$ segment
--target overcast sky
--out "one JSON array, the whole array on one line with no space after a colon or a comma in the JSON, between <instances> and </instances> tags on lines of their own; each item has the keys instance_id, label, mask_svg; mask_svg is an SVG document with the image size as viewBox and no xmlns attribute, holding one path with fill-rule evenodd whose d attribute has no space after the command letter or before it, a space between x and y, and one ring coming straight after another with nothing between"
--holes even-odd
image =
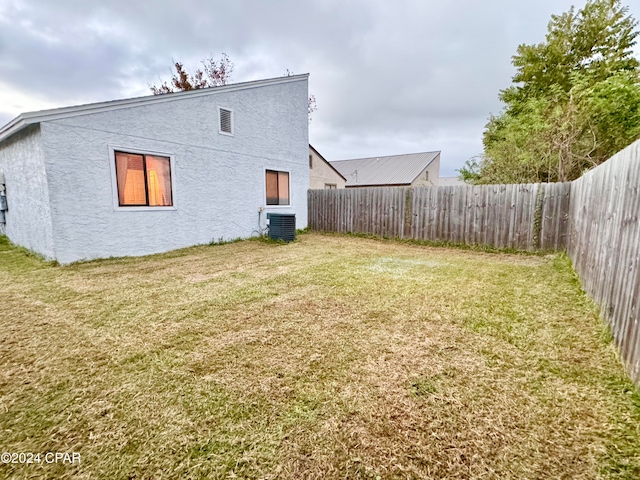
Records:
<instances>
[{"instance_id":1,"label":"overcast sky","mask_svg":"<svg viewBox=\"0 0 640 480\"><path fill-rule=\"evenodd\" d=\"M0 126L23 112L150 94L148 86L170 78L172 61L181 60L190 71L200 66L199 60L226 52L235 64L232 81L237 82L281 76L288 69L295 73L310 73L310 93L316 96L318 108L310 125L310 142L329 160L442 150L441 176L454 175L466 160L482 152L481 136L489 114L500 112L499 90L508 86L514 71L510 62L518 44L542 42L550 16L567 11L572 4L581 9L585 2L558 0L460 0L453 2L438 0L226 0L145 0L0 0ZM640 0L625 1L635 19L640 18Z\"/></svg>"}]
</instances>

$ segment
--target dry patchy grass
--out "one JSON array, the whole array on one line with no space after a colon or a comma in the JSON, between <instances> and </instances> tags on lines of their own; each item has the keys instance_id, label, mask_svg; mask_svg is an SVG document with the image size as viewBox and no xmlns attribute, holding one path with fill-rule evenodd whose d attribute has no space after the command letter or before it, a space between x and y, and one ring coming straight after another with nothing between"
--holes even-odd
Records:
<instances>
[{"instance_id":1,"label":"dry patchy grass","mask_svg":"<svg viewBox=\"0 0 640 480\"><path fill-rule=\"evenodd\" d=\"M0 450L10 452L79 452L81 465L0 465L0 474L12 478L501 478L640 478L640 398L623 371L613 346L578 284L565 257L486 254L339 236L306 234L288 246L249 241L226 245L198 247L156 256L91 262L62 267L52 266L5 243L0 244Z\"/></svg>"}]
</instances>

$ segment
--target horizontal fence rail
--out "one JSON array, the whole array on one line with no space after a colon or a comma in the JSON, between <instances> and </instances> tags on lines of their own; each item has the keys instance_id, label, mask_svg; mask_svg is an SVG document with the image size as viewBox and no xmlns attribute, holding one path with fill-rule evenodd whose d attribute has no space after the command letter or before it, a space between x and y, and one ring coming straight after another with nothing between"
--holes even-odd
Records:
<instances>
[{"instance_id":1,"label":"horizontal fence rail","mask_svg":"<svg viewBox=\"0 0 640 480\"><path fill-rule=\"evenodd\" d=\"M565 249L568 229L569 196L571 183L510 185L372 188L325 190L308 190L309 228L319 231L372 234L388 237L408 238L426 241L489 245L493 247L531 250Z\"/></svg>"},{"instance_id":2,"label":"horizontal fence rail","mask_svg":"<svg viewBox=\"0 0 640 480\"><path fill-rule=\"evenodd\" d=\"M494 247L527 250L566 250L585 290L601 308L601 314L609 325L623 361L636 385L640 383L640 142L638 141L573 182L546 184L420 187L410 188L375 188L328 190L312 190L308 191L309 227L318 231L359 233L428 241L486 245Z\"/></svg>"}]
</instances>

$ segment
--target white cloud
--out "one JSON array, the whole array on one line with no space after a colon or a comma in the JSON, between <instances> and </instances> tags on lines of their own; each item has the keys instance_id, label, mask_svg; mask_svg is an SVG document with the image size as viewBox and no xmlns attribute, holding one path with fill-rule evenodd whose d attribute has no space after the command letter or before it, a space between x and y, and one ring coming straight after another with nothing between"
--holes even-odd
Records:
<instances>
[{"instance_id":1,"label":"white cloud","mask_svg":"<svg viewBox=\"0 0 640 480\"><path fill-rule=\"evenodd\" d=\"M311 0L302 2L295 0L213 2L202 0L182 0L177 9L174 1L108 0L97 2L82 0L0 0L0 124L25 111L149 94L148 86L169 78L173 60L183 61L189 70L198 68L200 59L226 52L235 64L234 82L284 75L286 68L297 73L311 72L310 87L319 104L310 127L311 142L329 159L382 155L442 149L442 172L450 172L481 151L481 135L489 114L499 112L498 90L509 85L513 71L510 61L519 43L542 42L550 16L569 9L573 0L502 0L445 2L433 0ZM640 19L640 0L628 2L631 14Z\"/></svg>"},{"instance_id":2,"label":"white cloud","mask_svg":"<svg viewBox=\"0 0 640 480\"><path fill-rule=\"evenodd\" d=\"M6 119L3 124L22 113L53 108L59 106L40 95L36 95L19 90L14 87L8 87L6 84L0 83L0 105L2 105L2 110L1 114L5 117L0 117Z\"/></svg>"}]
</instances>

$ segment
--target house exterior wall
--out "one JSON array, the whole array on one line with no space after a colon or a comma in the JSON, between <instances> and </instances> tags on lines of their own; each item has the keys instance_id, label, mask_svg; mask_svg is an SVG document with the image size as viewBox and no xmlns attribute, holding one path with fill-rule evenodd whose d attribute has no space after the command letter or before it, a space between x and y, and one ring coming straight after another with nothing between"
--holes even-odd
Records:
<instances>
[{"instance_id":1,"label":"house exterior wall","mask_svg":"<svg viewBox=\"0 0 640 480\"><path fill-rule=\"evenodd\" d=\"M440 155L438 155L416 178L410 185L415 187L419 186L430 186L437 185L439 176L440 166Z\"/></svg>"},{"instance_id":2,"label":"house exterior wall","mask_svg":"<svg viewBox=\"0 0 640 480\"><path fill-rule=\"evenodd\" d=\"M323 159L319 156L311 149L309 149L309 154L312 158L312 167L309 168L309 189L324 189L326 184L331 184L336 185L336 188L345 188L346 181Z\"/></svg>"},{"instance_id":3,"label":"house exterior wall","mask_svg":"<svg viewBox=\"0 0 640 480\"><path fill-rule=\"evenodd\" d=\"M0 170L5 176L8 209L5 213L5 224L0 233L6 234L14 244L27 248L41 255L50 260L55 258L54 245L52 233L52 224L41 132L37 126L33 126L17 134L0 145Z\"/></svg>"},{"instance_id":4,"label":"house exterior wall","mask_svg":"<svg viewBox=\"0 0 640 480\"><path fill-rule=\"evenodd\" d=\"M216 93L213 88L210 95L180 96L174 100L44 122L41 126L46 155L46 164L56 256L61 263L114 256L145 255L193 245L257 235L266 228L266 212L296 213L296 228L305 228L307 223L308 152L307 80L303 78L293 81ZM137 151L170 155L173 163L172 181L174 208L118 208L113 149ZM290 206L267 206L265 196L265 169L290 172ZM234 136L223 135L218 132L218 106L233 110Z\"/></svg>"}]
</instances>

